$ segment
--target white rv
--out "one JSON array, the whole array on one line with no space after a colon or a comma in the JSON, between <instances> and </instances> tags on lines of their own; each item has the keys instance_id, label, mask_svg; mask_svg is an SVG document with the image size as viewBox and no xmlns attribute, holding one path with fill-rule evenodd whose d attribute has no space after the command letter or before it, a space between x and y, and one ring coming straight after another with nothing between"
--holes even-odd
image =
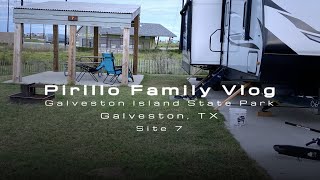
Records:
<instances>
[{"instance_id":1,"label":"white rv","mask_svg":"<svg viewBox=\"0 0 320 180\"><path fill-rule=\"evenodd\" d=\"M182 17L181 40L180 46L183 51L183 68L189 73L192 66L199 66L210 70L214 70L221 67L225 67L226 71L224 74L225 79L250 82L257 82L263 84L271 84L276 86L283 87L296 95L301 95L318 96L320 87L320 1L318 0L310 0L306 1L300 0L188 0L185 4L181 12Z\"/></svg>"}]
</instances>

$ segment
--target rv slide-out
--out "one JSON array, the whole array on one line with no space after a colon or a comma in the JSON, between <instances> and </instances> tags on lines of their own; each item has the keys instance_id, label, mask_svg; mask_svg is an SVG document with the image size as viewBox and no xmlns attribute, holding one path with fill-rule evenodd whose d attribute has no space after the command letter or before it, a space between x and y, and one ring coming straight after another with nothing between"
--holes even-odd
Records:
<instances>
[{"instance_id":1,"label":"rv slide-out","mask_svg":"<svg viewBox=\"0 0 320 180\"><path fill-rule=\"evenodd\" d=\"M220 65L221 48L221 44L220 40L221 36L221 32L222 0L193 0L187 2L184 8L181 12L182 17L181 46L183 50L183 66L186 71L189 71L190 66L195 65Z\"/></svg>"}]
</instances>

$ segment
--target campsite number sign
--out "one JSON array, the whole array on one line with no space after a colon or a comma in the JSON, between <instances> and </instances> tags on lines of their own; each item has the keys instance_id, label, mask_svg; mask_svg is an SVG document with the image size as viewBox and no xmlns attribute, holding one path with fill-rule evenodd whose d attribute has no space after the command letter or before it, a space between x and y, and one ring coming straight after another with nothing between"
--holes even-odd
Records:
<instances>
[{"instance_id":1,"label":"campsite number sign","mask_svg":"<svg viewBox=\"0 0 320 180\"><path fill-rule=\"evenodd\" d=\"M68 21L78 21L78 16L68 16Z\"/></svg>"}]
</instances>

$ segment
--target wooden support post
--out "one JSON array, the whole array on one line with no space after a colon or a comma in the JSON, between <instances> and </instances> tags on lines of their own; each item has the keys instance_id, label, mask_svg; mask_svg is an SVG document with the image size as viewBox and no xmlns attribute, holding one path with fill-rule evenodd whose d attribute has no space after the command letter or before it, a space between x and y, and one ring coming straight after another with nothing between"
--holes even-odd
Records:
<instances>
[{"instance_id":1,"label":"wooden support post","mask_svg":"<svg viewBox=\"0 0 320 180\"><path fill-rule=\"evenodd\" d=\"M159 48L158 47L159 41L159 37L158 35L156 45L155 49Z\"/></svg>"},{"instance_id":2,"label":"wooden support post","mask_svg":"<svg viewBox=\"0 0 320 180\"><path fill-rule=\"evenodd\" d=\"M122 85L128 85L128 70L129 50L130 34L130 28L124 28L123 33L123 51L122 68Z\"/></svg>"},{"instance_id":3,"label":"wooden support post","mask_svg":"<svg viewBox=\"0 0 320 180\"><path fill-rule=\"evenodd\" d=\"M53 70L54 72L58 72L59 70L59 39L58 35L59 37L58 25L53 25L53 54L54 52L53 59Z\"/></svg>"},{"instance_id":4,"label":"wooden support post","mask_svg":"<svg viewBox=\"0 0 320 180\"><path fill-rule=\"evenodd\" d=\"M169 38L168 41L167 45L166 50L168 50L170 44L171 38Z\"/></svg>"},{"instance_id":5,"label":"wooden support post","mask_svg":"<svg viewBox=\"0 0 320 180\"><path fill-rule=\"evenodd\" d=\"M68 42L67 44L67 25L65 25L65 33L64 40L65 50L66 50Z\"/></svg>"},{"instance_id":6,"label":"wooden support post","mask_svg":"<svg viewBox=\"0 0 320 180\"><path fill-rule=\"evenodd\" d=\"M22 28L21 26L22 31L21 29L22 37L22 44L21 48L23 49L24 40L25 36L24 31L25 33L24 29L25 31L25 27L23 23L21 24ZM24 1L22 0L20 2L21 7L22 6L24 6Z\"/></svg>"},{"instance_id":7,"label":"wooden support post","mask_svg":"<svg viewBox=\"0 0 320 180\"><path fill-rule=\"evenodd\" d=\"M30 24L30 36L29 38L31 41L32 37L32 24Z\"/></svg>"},{"instance_id":8,"label":"wooden support post","mask_svg":"<svg viewBox=\"0 0 320 180\"><path fill-rule=\"evenodd\" d=\"M89 46L88 47L89 43L88 35L89 31L88 33L89 29L88 31L88 26L86 26L86 46L84 46L88 48Z\"/></svg>"},{"instance_id":9,"label":"wooden support post","mask_svg":"<svg viewBox=\"0 0 320 180\"><path fill-rule=\"evenodd\" d=\"M94 27L94 56L99 56L99 27ZM94 62L98 62L98 59L96 58L95 57Z\"/></svg>"},{"instance_id":10,"label":"wooden support post","mask_svg":"<svg viewBox=\"0 0 320 180\"><path fill-rule=\"evenodd\" d=\"M133 74L136 75L137 75L138 71L138 61L139 45L139 33L140 19L140 15L138 15L134 20L134 48L133 65Z\"/></svg>"},{"instance_id":11,"label":"wooden support post","mask_svg":"<svg viewBox=\"0 0 320 180\"><path fill-rule=\"evenodd\" d=\"M73 25L70 26L69 43L68 60L68 83L69 85L73 85L75 84L76 70L76 63L75 65L76 57L76 34L77 26Z\"/></svg>"},{"instance_id":12,"label":"wooden support post","mask_svg":"<svg viewBox=\"0 0 320 180\"><path fill-rule=\"evenodd\" d=\"M106 31L106 51L107 51L109 47L109 42L108 44L109 40L108 37L108 33ZM111 50L111 47L110 48Z\"/></svg>"},{"instance_id":13,"label":"wooden support post","mask_svg":"<svg viewBox=\"0 0 320 180\"><path fill-rule=\"evenodd\" d=\"M12 79L14 83L17 83L22 82L22 65L21 58L22 40L22 24L15 24L14 42L13 62L13 75Z\"/></svg>"},{"instance_id":14,"label":"wooden support post","mask_svg":"<svg viewBox=\"0 0 320 180\"><path fill-rule=\"evenodd\" d=\"M22 44L24 44L24 40L25 34L24 36L24 31L25 27L24 29L24 24L21 24L22 28L21 26L22 39ZM23 45L22 48L23 50Z\"/></svg>"}]
</instances>

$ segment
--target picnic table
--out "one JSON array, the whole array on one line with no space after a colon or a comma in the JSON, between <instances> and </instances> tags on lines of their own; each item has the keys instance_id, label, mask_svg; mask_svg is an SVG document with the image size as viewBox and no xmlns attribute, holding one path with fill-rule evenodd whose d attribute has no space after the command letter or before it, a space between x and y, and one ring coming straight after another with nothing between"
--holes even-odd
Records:
<instances>
[{"instance_id":1,"label":"picnic table","mask_svg":"<svg viewBox=\"0 0 320 180\"><path fill-rule=\"evenodd\" d=\"M101 56L79 56L81 57L76 57L76 67L80 67L78 68L84 67L81 65L85 65L89 67L95 68L100 64L103 59L103 57ZM68 62L64 63L64 75L67 76L68 74L68 63L66 63ZM102 75L102 74L99 70L98 76L101 77ZM98 62L95 62L96 59L98 59Z\"/></svg>"},{"instance_id":2,"label":"picnic table","mask_svg":"<svg viewBox=\"0 0 320 180\"><path fill-rule=\"evenodd\" d=\"M98 74L99 77L102 77L103 75L104 68L102 68L98 71L92 70L97 68L103 60L103 57L101 56L82 56L76 58L76 67L80 69L80 73L76 78L77 81L79 82L86 73L89 73L93 79L97 82L98 82L98 80L95 76L94 74ZM67 76L68 76L68 65L67 61L64 65L64 75ZM115 69L122 69L122 66L114 66ZM128 69L130 74L132 75L130 68ZM131 77L132 79L133 81L133 77ZM94 61L97 60L99 61Z\"/></svg>"},{"instance_id":3,"label":"picnic table","mask_svg":"<svg viewBox=\"0 0 320 180\"><path fill-rule=\"evenodd\" d=\"M100 63L103 59L103 57L101 56L82 56L77 58L76 57L77 61L84 62L99 63L98 62ZM99 61L94 61L97 60ZM86 60L88 61L85 61Z\"/></svg>"}]
</instances>

